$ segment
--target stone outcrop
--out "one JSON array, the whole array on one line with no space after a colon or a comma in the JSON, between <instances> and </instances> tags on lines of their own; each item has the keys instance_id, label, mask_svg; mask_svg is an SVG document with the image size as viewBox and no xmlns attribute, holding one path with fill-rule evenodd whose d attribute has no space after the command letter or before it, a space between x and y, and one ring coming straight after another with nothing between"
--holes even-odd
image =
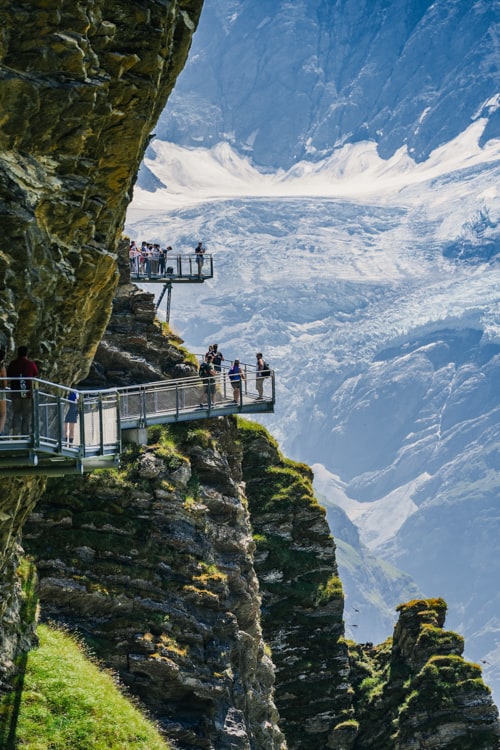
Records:
<instances>
[{"instance_id":1,"label":"stone outcrop","mask_svg":"<svg viewBox=\"0 0 500 750\"><path fill-rule=\"evenodd\" d=\"M356 719L359 723L359 733L355 746L356 750L496 750L500 745L500 731L497 708L492 701L490 690L482 680L480 667L463 659L463 638L454 632L444 630L446 603L441 599L412 601L397 608L400 614L393 638L378 646L371 644L351 645L352 683L355 690Z\"/></svg>"},{"instance_id":2,"label":"stone outcrop","mask_svg":"<svg viewBox=\"0 0 500 750\"><path fill-rule=\"evenodd\" d=\"M142 1L98 0L92 2L7 0L2 2L0 40L0 230L2 238L0 253L0 340L10 357L21 343L28 345L44 378L69 385L86 374L107 324L118 278L115 253L137 171L154 125L183 66L202 7L202 0ZM0 639L0 682L23 633L18 616L19 600L14 576L17 533L39 494L43 481L26 479L22 482L0 479Z\"/></svg>"},{"instance_id":3,"label":"stone outcrop","mask_svg":"<svg viewBox=\"0 0 500 750\"><path fill-rule=\"evenodd\" d=\"M324 510L315 499L312 486L312 472L309 467L286 459L281 455L275 442L264 429L254 424L248 424L240 429L243 450L243 472L256 544L256 569L260 580L263 605L262 621L265 638L271 647L277 675L276 698L289 747L313 750L318 748L351 747L356 733L351 725L348 731L336 731L337 724L343 726L354 714L350 684L348 654L344 636L343 609L344 599L336 565L334 541L329 532Z\"/></svg>"},{"instance_id":4,"label":"stone outcrop","mask_svg":"<svg viewBox=\"0 0 500 750\"><path fill-rule=\"evenodd\" d=\"M272 696L275 670L261 635L258 582L253 566L254 544L240 484L222 449L226 430L209 430L197 423L174 429L175 444L164 428L150 430L154 444L147 448L132 447L125 452L120 471L91 475L79 481L49 482L45 497L26 526L24 545L38 560L42 615L78 631L105 664L113 669L153 715L167 736L180 748L248 749L277 750L285 746Z\"/></svg>"}]
</instances>

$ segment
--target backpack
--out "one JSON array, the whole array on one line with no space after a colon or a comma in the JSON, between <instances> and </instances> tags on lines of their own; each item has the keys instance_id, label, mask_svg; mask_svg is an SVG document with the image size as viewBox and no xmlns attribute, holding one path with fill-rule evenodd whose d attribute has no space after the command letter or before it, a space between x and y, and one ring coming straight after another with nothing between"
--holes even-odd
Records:
<instances>
[{"instance_id":1,"label":"backpack","mask_svg":"<svg viewBox=\"0 0 500 750\"><path fill-rule=\"evenodd\" d=\"M261 372L261 376L264 377L269 377L271 374L271 369L269 365L266 361L263 361L263 368Z\"/></svg>"},{"instance_id":2,"label":"backpack","mask_svg":"<svg viewBox=\"0 0 500 750\"><path fill-rule=\"evenodd\" d=\"M208 362L202 362L199 369L199 376L202 377L209 377L210 375L211 368Z\"/></svg>"}]
</instances>

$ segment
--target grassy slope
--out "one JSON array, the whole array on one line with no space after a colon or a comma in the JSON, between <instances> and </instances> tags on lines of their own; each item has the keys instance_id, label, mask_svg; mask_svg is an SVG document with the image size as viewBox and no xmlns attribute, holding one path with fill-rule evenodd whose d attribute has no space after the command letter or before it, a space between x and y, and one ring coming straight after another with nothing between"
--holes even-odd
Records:
<instances>
[{"instance_id":1,"label":"grassy slope","mask_svg":"<svg viewBox=\"0 0 500 750\"><path fill-rule=\"evenodd\" d=\"M80 645L66 633L41 625L37 628L41 647L30 652L15 691L4 698L0 706L0 747L10 750L26 747L32 750L140 750L168 750L169 746L161 737L155 728L122 693L109 673L101 672L95 663L87 657Z\"/></svg>"}]
</instances>

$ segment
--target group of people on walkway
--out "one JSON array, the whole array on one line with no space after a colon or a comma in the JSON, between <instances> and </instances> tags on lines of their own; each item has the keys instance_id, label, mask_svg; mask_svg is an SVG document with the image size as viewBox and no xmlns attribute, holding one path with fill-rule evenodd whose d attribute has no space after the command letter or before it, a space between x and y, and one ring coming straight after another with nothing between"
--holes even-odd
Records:
<instances>
[{"instance_id":1,"label":"group of people on walkway","mask_svg":"<svg viewBox=\"0 0 500 750\"><path fill-rule=\"evenodd\" d=\"M158 243L154 243L142 241L140 247L135 240L131 240L129 248L129 254L130 270L133 275L142 276L149 276L151 275L163 277L174 274L174 266L168 264L172 262L173 250L171 245L163 246ZM195 259L197 266L198 274L200 274L204 263L204 256L207 250L203 245L202 241L199 241L194 250Z\"/></svg>"},{"instance_id":2,"label":"group of people on walkway","mask_svg":"<svg viewBox=\"0 0 500 750\"><path fill-rule=\"evenodd\" d=\"M222 372L222 363L225 359L217 344L212 344L206 353L204 359L199 368L199 375L202 379L204 383L204 389L207 397L207 401L213 406L216 402L216 377ZM245 370L242 367L239 359L234 359L228 371L228 376L233 392L233 401L238 404L242 403L242 385L246 378ZM258 352L256 356L255 384L258 396L256 400L260 400L264 398L264 385L266 377L271 376L271 371L269 366L264 360L262 353ZM200 406L205 406L205 404L200 404Z\"/></svg>"},{"instance_id":3,"label":"group of people on walkway","mask_svg":"<svg viewBox=\"0 0 500 750\"><path fill-rule=\"evenodd\" d=\"M20 435L30 435L32 427L33 378L39 378L39 370L36 362L28 357L28 347L19 345L16 357L6 367L5 362L6 350L0 347L0 437L5 435L5 430L7 419L7 389L9 389L9 398L11 403L12 415L10 434L15 436ZM74 443L74 431L78 416L77 402L78 394L75 390L71 390L68 395L68 406L65 416L65 436L68 443Z\"/></svg>"}]
</instances>

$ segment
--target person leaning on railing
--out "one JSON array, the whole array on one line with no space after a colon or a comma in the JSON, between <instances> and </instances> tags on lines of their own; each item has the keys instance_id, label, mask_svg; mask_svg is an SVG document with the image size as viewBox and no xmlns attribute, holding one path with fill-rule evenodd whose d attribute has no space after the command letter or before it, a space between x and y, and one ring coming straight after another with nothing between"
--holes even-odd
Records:
<instances>
[{"instance_id":1,"label":"person leaning on railing","mask_svg":"<svg viewBox=\"0 0 500 750\"><path fill-rule=\"evenodd\" d=\"M10 378L10 385L12 401L12 434L17 435L29 435L31 431L32 403L32 378L38 378L39 372L36 363L27 358L28 350L26 346L20 346L18 349L18 356L9 365L7 369L7 377Z\"/></svg>"},{"instance_id":2,"label":"person leaning on railing","mask_svg":"<svg viewBox=\"0 0 500 750\"><path fill-rule=\"evenodd\" d=\"M235 359L232 366L228 372L229 379L233 390L233 399L235 403L241 403L241 388L242 380L245 380L245 376L241 367L239 359Z\"/></svg>"},{"instance_id":3,"label":"person leaning on railing","mask_svg":"<svg viewBox=\"0 0 500 750\"><path fill-rule=\"evenodd\" d=\"M199 375L202 379L204 384L204 388L207 398L207 406L215 405L216 377L217 373L213 366L213 357L211 354L207 354L205 361L201 363L199 370ZM204 406L204 404L200 402L200 406Z\"/></svg>"}]
</instances>

